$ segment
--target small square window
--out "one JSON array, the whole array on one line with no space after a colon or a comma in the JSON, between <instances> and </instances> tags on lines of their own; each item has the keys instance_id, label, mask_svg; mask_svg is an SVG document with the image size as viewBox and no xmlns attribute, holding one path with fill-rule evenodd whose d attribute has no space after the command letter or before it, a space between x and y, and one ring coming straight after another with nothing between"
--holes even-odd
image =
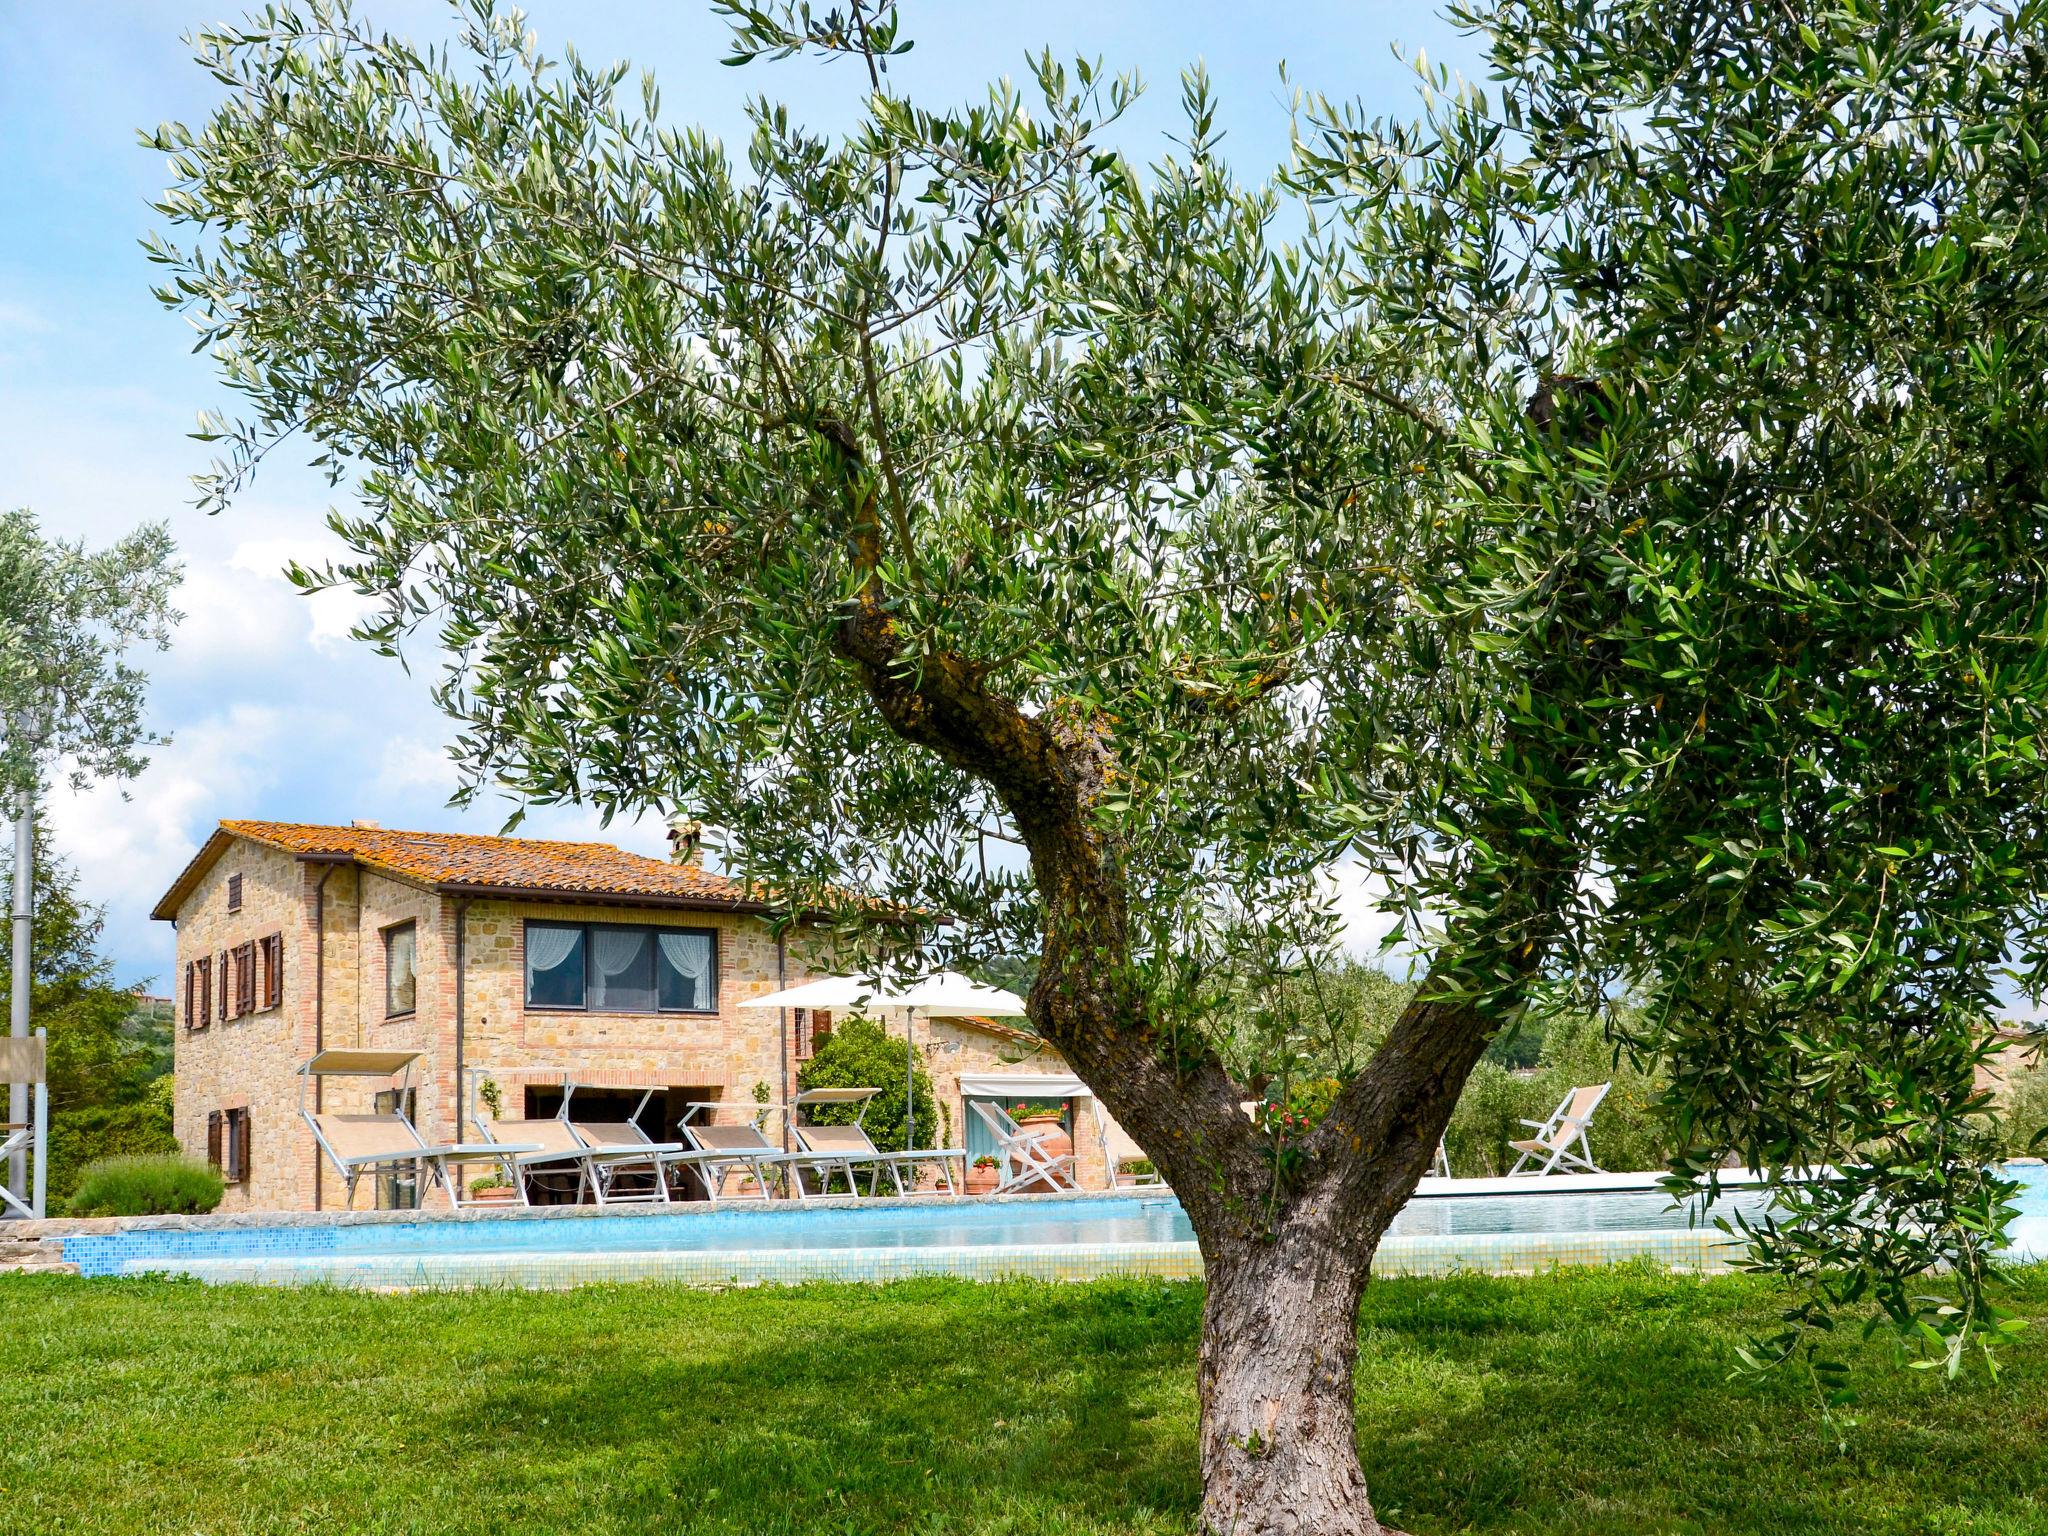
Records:
<instances>
[{"instance_id":1,"label":"small square window","mask_svg":"<svg viewBox=\"0 0 2048 1536\"><path fill-rule=\"evenodd\" d=\"M243 876L238 873L230 876L227 883L227 909L231 912L240 911L243 905Z\"/></svg>"},{"instance_id":2,"label":"small square window","mask_svg":"<svg viewBox=\"0 0 2048 1536\"><path fill-rule=\"evenodd\" d=\"M416 925L408 922L385 931L386 987L387 1017L413 1013L416 1007Z\"/></svg>"}]
</instances>

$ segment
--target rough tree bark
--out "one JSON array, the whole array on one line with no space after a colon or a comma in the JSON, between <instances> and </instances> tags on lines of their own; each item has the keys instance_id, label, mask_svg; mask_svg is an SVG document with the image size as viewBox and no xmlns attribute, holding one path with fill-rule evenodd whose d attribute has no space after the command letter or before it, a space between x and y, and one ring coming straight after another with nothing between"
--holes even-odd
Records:
<instances>
[{"instance_id":1,"label":"rough tree bark","mask_svg":"<svg viewBox=\"0 0 2048 1536\"><path fill-rule=\"evenodd\" d=\"M1130 973L1129 893L1115 846L1093 815L1112 761L1098 722L1053 708L1033 715L987 688L975 668L948 653L905 655L874 581L839 620L835 644L892 730L990 785L1023 837L1046 916L1040 971L1027 1004L1034 1025L1146 1149L1175 1192L1201 1243L1207 1288L1200 1365L1202 1528L1214 1536L1380 1536L1355 1444L1354 1374L1358 1309L1379 1240L1420 1179L1495 1022L1426 981L1365 1070L1348 1085L1303 1147L1305 1172L1296 1186L1276 1191L1269 1144L1239 1106L1245 1095L1211 1050L1167 1045ZM872 573L882 531L852 435L837 427L824 433L848 456L850 535L856 559ZM1538 946L1510 921L1516 964L1531 965Z\"/></svg>"}]
</instances>

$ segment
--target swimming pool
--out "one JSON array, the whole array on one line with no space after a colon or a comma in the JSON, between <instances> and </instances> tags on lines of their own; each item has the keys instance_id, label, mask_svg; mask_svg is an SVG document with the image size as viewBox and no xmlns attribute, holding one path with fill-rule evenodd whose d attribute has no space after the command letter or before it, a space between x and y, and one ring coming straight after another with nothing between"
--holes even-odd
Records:
<instances>
[{"instance_id":1,"label":"swimming pool","mask_svg":"<svg viewBox=\"0 0 2048 1536\"><path fill-rule=\"evenodd\" d=\"M1198 1278L1201 1260L1187 1219L1172 1198L1124 1195L946 1201L873 1200L827 1206L562 1208L422 1215L412 1212L134 1219L115 1228L61 1234L63 1257L89 1276L171 1272L215 1282L321 1283L387 1289L473 1285L546 1286L647 1279L699 1284L790 1283L818 1279L879 1280L924 1274L1072 1279L1119 1274ZM1545 1180L1427 1180L1384 1238L1375 1268L1382 1273L1442 1273L1465 1268L1519 1274L1555 1266L1646 1258L1680 1269L1710 1272L1729 1268L1738 1250L1712 1219L1762 1210L1767 1196L1741 1181L1709 1208L1674 1206L1649 1175L1589 1175ZM2026 1183L2014 1255L2048 1257L2048 1171L2036 1165L2012 1170Z\"/></svg>"}]
</instances>

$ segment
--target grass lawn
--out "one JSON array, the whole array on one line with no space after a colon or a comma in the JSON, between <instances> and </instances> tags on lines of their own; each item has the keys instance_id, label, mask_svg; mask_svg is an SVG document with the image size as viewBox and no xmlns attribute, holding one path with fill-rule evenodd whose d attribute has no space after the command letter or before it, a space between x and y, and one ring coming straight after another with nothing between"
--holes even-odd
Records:
<instances>
[{"instance_id":1,"label":"grass lawn","mask_svg":"<svg viewBox=\"0 0 2048 1536\"><path fill-rule=\"evenodd\" d=\"M979 1536L1186 1532L1195 1502L1193 1371L1200 1291L1184 1284L980 1285L948 1282L715 1293L639 1286L545 1293L373 1295L21 1276L0 1281L0 1531L180 1533L922 1533ZM1730 1384L1731 1342L1769 1318L1771 1293L1750 1281L1690 1281L1639 1271L1576 1272L1535 1280L1379 1281L1368 1294L1361 1368L1361 1448L1382 1515L1420 1533L1818 1533L2048 1536L2048 1269L2024 1275L2018 1308L2038 1321L2005 1352L2002 1378L1889 1371L1875 1348L1843 1450L1793 1378Z\"/></svg>"}]
</instances>

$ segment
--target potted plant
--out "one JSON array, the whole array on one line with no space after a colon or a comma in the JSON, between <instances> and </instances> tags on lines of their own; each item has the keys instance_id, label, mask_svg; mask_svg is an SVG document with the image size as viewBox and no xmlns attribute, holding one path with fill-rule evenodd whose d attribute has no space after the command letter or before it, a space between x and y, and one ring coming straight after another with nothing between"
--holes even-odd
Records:
<instances>
[{"instance_id":1,"label":"potted plant","mask_svg":"<svg viewBox=\"0 0 2048 1536\"><path fill-rule=\"evenodd\" d=\"M1024 1132L1037 1134L1045 1151L1055 1159L1071 1155L1074 1150L1072 1138L1065 1127L1065 1105L1058 1101L1025 1101L1012 1105L1009 1116Z\"/></svg>"},{"instance_id":2,"label":"potted plant","mask_svg":"<svg viewBox=\"0 0 2048 1536\"><path fill-rule=\"evenodd\" d=\"M488 1176L472 1180L469 1185L469 1192L472 1202L512 1202L515 1198L514 1190L502 1173L494 1173Z\"/></svg>"},{"instance_id":3,"label":"potted plant","mask_svg":"<svg viewBox=\"0 0 2048 1536\"><path fill-rule=\"evenodd\" d=\"M999 1180L998 1160L992 1155L984 1155L975 1159L967 1171L965 1185L966 1193L970 1195L987 1194L994 1190Z\"/></svg>"}]
</instances>

